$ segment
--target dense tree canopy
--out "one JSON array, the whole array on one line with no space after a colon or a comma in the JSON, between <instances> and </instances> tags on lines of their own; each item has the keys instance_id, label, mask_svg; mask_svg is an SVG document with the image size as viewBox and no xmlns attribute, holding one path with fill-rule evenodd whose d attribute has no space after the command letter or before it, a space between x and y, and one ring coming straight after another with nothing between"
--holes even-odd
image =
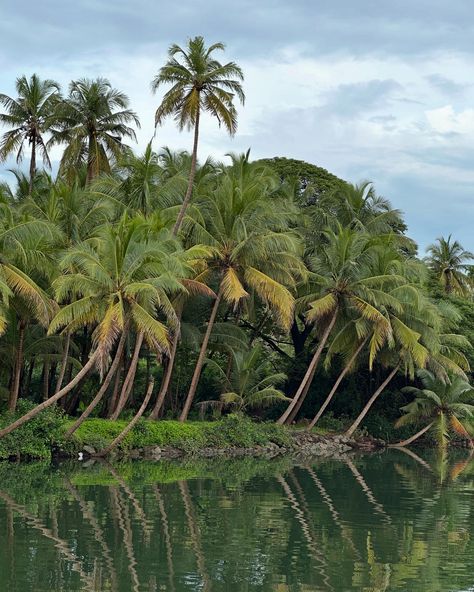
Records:
<instances>
[{"instance_id":1,"label":"dense tree canopy","mask_svg":"<svg viewBox=\"0 0 474 592\"><path fill-rule=\"evenodd\" d=\"M10 184L0 186L0 350L5 363L0 367L1 408L15 412L19 398L30 402L31 410L0 432L0 437L56 403L81 421L91 413L114 418L139 407L153 379L153 420L164 415L184 419L203 410L208 413L236 408L254 416L288 423L312 418L351 432L365 427L377 435L387 435L403 404L406 411L422 409L417 390L400 391L402 386L419 387L419 375L445 385L468 384L474 321L470 267L471 253L449 237L429 247L427 259L421 259L399 211L368 182L353 185L310 163L279 157L250 161L250 153L231 156L222 162L196 160L199 117L208 113L234 134L238 120L234 99L243 101L242 72L234 62L218 63L213 54L224 49L222 43L207 47L201 37L190 40L185 50L174 45L152 84L155 90L170 84L157 111L157 125L168 115L196 130L193 153L155 150L151 143L138 155L122 141L134 139L138 118L130 108L128 98L104 79L72 81L64 99L57 84L34 77L17 79L18 100L0 95L5 110L2 155L29 145L32 159L39 148L48 166L46 147L55 143L65 147L58 174L53 177L33 166L28 177L16 170Z\"/></svg>"}]
</instances>

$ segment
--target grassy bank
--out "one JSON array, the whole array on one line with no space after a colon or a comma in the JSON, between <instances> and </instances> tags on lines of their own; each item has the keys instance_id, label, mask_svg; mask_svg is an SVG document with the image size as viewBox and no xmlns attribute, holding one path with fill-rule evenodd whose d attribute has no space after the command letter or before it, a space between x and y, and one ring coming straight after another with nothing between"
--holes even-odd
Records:
<instances>
[{"instance_id":1,"label":"grassy bank","mask_svg":"<svg viewBox=\"0 0 474 592\"><path fill-rule=\"evenodd\" d=\"M155 421L141 420L119 445L118 450L122 452L150 446L169 447L177 448L191 454L205 448L247 448L266 445L273 443L282 446L289 445L291 440L289 429L272 423L256 423L247 418L236 415L230 415L220 420L212 422L191 422L183 423L169 420ZM0 440L0 459L25 458L48 459L57 452L64 452L74 455L87 445L99 450L107 446L123 429L127 424L126 420L113 421L95 418L86 420L70 439L66 441L65 434L72 422L63 416L58 409L50 409L12 433ZM13 416L8 413L0 417L0 427L9 423Z\"/></svg>"}]
</instances>

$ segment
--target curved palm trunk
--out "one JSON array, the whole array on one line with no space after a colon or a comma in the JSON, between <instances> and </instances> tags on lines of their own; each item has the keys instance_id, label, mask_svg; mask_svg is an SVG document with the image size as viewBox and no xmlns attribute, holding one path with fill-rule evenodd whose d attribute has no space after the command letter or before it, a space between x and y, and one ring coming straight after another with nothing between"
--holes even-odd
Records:
<instances>
[{"instance_id":1,"label":"curved palm trunk","mask_svg":"<svg viewBox=\"0 0 474 592\"><path fill-rule=\"evenodd\" d=\"M108 406L107 411L104 416L109 420L116 406L117 400L118 399L120 383L123 369L121 365L125 365L124 355L122 353L122 357L120 363L115 375L114 385L112 395Z\"/></svg>"},{"instance_id":2,"label":"curved palm trunk","mask_svg":"<svg viewBox=\"0 0 474 592\"><path fill-rule=\"evenodd\" d=\"M109 385L119 366L126 339L126 332L122 330L122 332L114 359L104 380L99 390L94 398L81 415L65 434L66 439L67 438L71 437L74 432L80 427L85 420L100 402L105 394Z\"/></svg>"},{"instance_id":3,"label":"curved palm trunk","mask_svg":"<svg viewBox=\"0 0 474 592\"><path fill-rule=\"evenodd\" d=\"M149 383L146 395L139 409L133 418L116 438L104 449L98 453L98 456L105 456L109 454L127 435L133 428L139 420L145 411L147 407L151 397L153 389L154 383L153 378Z\"/></svg>"},{"instance_id":4,"label":"curved palm trunk","mask_svg":"<svg viewBox=\"0 0 474 592\"><path fill-rule=\"evenodd\" d=\"M327 407L331 401L339 386L342 381L346 375L352 365L367 342L368 337L362 341L338 377L326 399L322 405L313 419L308 426L308 430L312 429L317 423Z\"/></svg>"},{"instance_id":5,"label":"curved palm trunk","mask_svg":"<svg viewBox=\"0 0 474 592\"><path fill-rule=\"evenodd\" d=\"M400 362L393 369L387 377L377 389L364 407L359 415L350 427L345 433L346 436L351 437L362 421L368 412L375 401L395 376L400 368Z\"/></svg>"},{"instance_id":6,"label":"curved palm trunk","mask_svg":"<svg viewBox=\"0 0 474 592\"><path fill-rule=\"evenodd\" d=\"M336 321L338 313L338 309L336 307L330 322L327 327L315 352L302 381L294 397L283 414L277 421L278 424L285 424L291 421L299 410L306 396L315 374L320 357L334 325Z\"/></svg>"},{"instance_id":7,"label":"curved palm trunk","mask_svg":"<svg viewBox=\"0 0 474 592\"><path fill-rule=\"evenodd\" d=\"M157 420L163 405L170 383L174 365L179 337L179 330L176 330L173 339L170 354L163 378L159 393L154 407L150 415L150 419Z\"/></svg>"},{"instance_id":8,"label":"curved palm trunk","mask_svg":"<svg viewBox=\"0 0 474 592\"><path fill-rule=\"evenodd\" d=\"M35 417L43 410L51 406L71 391L88 373L95 364L99 352L96 350L89 360L72 380L68 384L55 394L32 409L27 413L15 421L11 424L0 430L0 439Z\"/></svg>"},{"instance_id":9,"label":"curved palm trunk","mask_svg":"<svg viewBox=\"0 0 474 592\"><path fill-rule=\"evenodd\" d=\"M191 199L195 175L196 171L199 134L200 110L198 107L194 128L194 139L192 156L191 167L187 190L175 224L173 228L173 235L177 235L183 222L184 216L189 205Z\"/></svg>"},{"instance_id":10,"label":"curved palm trunk","mask_svg":"<svg viewBox=\"0 0 474 592\"><path fill-rule=\"evenodd\" d=\"M223 289L221 285L215 301L212 310L201 347L189 390L183 409L179 418L179 421L184 422L187 418L192 404L199 380L207 350L209 340L223 294Z\"/></svg>"},{"instance_id":11,"label":"curved palm trunk","mask_svg":"<svg viewBox=\"0 0 474 592\"><path fill-rule=\"evenodd\" d=\"M10 411L15 412L19 395L21 375L23 367L24 347L24 341L26 325L25 321L21 320L19 324L19 330L17 351L15 365L14 376L10 393L9 403L8 407Z\"/></svg>"},{"instance_id":12,"label":"curved palm trunk","mask_svg":"<svg viewBox=\"0 0 474 592\"><path fill-rule=\"evenodd\" d=\"M66 341L64 345L63 356L62 356L60 372L57 381L55 391L56 394L60 390L63 382L67 366L70 344L70 333L67 333L66 337Z\"/></svg>"},{"instance_id":13,"label":"curved palm trunk","mask_svg":"<svg viewBox=\"0 0 474 592\"><path fill-rule=\"evenodd\" d=\"M134 351L126 377L124 381L117 405L111 417L112 420L116 420L124 408L127 401L134 382L136 372L141 348L144 336L143 332L139 332L137 336Z\"/></svg>"},{"instance_id":14,"label":"curved palm trunk","mask_svg":"<svg viewBox=\"0 0 474 592\"><path fill-rule=\"evenodd\" d=\"M429 423L429 424L419 431L412 436L407 439L394 444L390 444L389 447L404 447L409 445L415 441L424 434L432 427L435 422L433 421Z\"/></svg>"},{"instance_id":15,"label":"curved palm trunk","mask_svg":"<svg viewBox=\"0 0 474 592\"><path fill-rule=\"evenodd\" d=\"M91 132L88 139L88 151L87 168L86 185L89 185L92 181L94 177L94 160L98 160L93 158L93 154L95 139L93 134Z\"/></svg>"},{"instance_id":16,"label":"curved palm trunk","mask_svg":"<svg viewBox=\"0 0 474 592\"><path fill-rule=\"evenodd\" d=\"M31 144L31 156L30 160L29 179L29 195L32 196L33 186L34 180L36 172L36 136L37 135L33 134Z\"/></svg>"}]
</instances>

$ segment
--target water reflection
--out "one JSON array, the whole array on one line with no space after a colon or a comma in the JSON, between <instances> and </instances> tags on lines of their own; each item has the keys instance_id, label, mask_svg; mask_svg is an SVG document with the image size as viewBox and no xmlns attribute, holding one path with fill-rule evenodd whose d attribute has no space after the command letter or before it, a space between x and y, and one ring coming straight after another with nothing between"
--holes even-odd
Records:
<instances>
[{"instance_id":1,"label":"water reflection","mask_svg":"<svg viewBox=\"0 0 474 592\"><path fill-rule=\"evenodd\" d=\"M250 591L345 591L378 592L394 590L420 592L463 591L473 589L474 579L470 567L474 553L474 457L469 452L447 456L394 449L378 456L335 461L324 460L296 466L288 459L265 461L252 459L185 463L141 463L114 465L102 462L85 467L77 463L56 466L0 464L0 589L9 592L67 592Z\"/></svg>"}]
</instances>

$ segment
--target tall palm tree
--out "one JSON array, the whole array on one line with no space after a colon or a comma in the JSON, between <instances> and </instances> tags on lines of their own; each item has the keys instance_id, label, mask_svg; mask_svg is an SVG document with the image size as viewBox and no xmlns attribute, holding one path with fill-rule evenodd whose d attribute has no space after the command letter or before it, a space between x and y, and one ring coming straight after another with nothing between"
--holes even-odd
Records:
<instances>
[{"instance_id":1,"label":"tall palm tree","mask_svg":"<svg viewBox=\"0 0 474 592\"><path fill-rule=\"evenodd\" d=\"M291 208L270 197L275 184L275 178L259 165L249 163L247 154L238 158L233 156L233 166L224 174L214 190L200 200L198 204L202 218L189 222L189 231L196 242L209 245L213 255L207 260L205 269L197 279L211 285L213 281L218 285L217 294L202 342L188 394L180 418L181 422L186 420L197 388L211 333L221 302L225 302L235 308L242 305L252 292L275 314L277 322L287 329L293 320L294 299L288 288L294 288L297 281L304 276L305 270L300 258L301 250L299 239L287 229L294 213Z\"/></svg>"},{"instance_id":2,"label":"tall palm tree","mask_svg":"<svg viewBox=\"0 0 474 592\"><path fill-rule=\"evenodd\" d=\"M226 47L221 43L216 43L206 47L203 37L199 36L189 39L186 50L173 43L168 50L168 61L159 71L152 82L152 89L155 93L164 84L172 86L165 94L155 114L155 126L161 125L166 117L173 116L180 130L185 128L194 129L194 137L191 166L186 193L174 227L174 234L178 233L191 198L197 161L200 119L203 112L207 112L218 120L219 125L224 125L230 135L234 134L237 128L237 113L234 103L235 95L243 105L245 97L240 81L243 81L243 73L239 66L233 62L222 64L213 55L217 51L223 51Z\"/></svg>"},{"instance_id":3,"label":"tall palm tree","mask_svg":"<svg viewBox=\"0 0 474 592\"><path fill-rule=\"evenodd\" d=\"M60 94L59 84L52 80L42 80L34 73L28 80L26 76L19 77L16 81L16 90L19 97L15 99L5 94L0 94L0 104L5 108L6 112L0 114L0 123L7 127L12 128L3 135L0 144L0 161L6 159L10 154L15 153L17 164L23 159L25 141L29 144L31 151L29 171L29 191L31 195L36 168L37 151L39 151L45 165L51 168L51 164L44 136L56 122L57 107L59 102Z\"/></svg>"},{"instance_id":4,"label":"tall palm tree","mask_svg":"<svg viewBox=\"0 0 474 592\"><path fill-rule=\"evenodd\" d=\"M472 443L472 438L463 421L471 419L474 414L474 391L471 385L461 376L450 376L449 380L443 382L432 373L426 370L420 370L417 375L422 384L422 388L409 386L402 389L402 391L415 397L413 401L401 408L404 413L396 422L396 427L415 425L421 428L418 432L406 440L399 442L395 446L407 446L429 431L433 434L440 448L445 448L448 441L448 433L451 431L468 439Z\"/></svg>"},{"instance_id":5,"label":"tall palm tree","mask_svg":"<svg viewBox=\"0 0 474 592\"><path fill-rule=\"evenodd\" d=\"M138 116L129 108L129 99L124 93L112 87L109 81L103 78L98 78L94 80L82 79L70 83L68 96L58 107L58 120L51 130L52 137L48 144L66 144L60 166L60 174L66 174L79 168L85 164L87 168L87 179L88 183L101 172L110 172L111 160L116 160L124 151L123 139L128 138L136 141L135 131L129 124L140 126Z\"/></svg>"},{"instance_id":6,"label":"tall palm tree","mask_svg":"<svg viewBox=\"0 0 474 592\"><path fill-rule=\"evenodd\" d=\"M465 250L460 243L455 240L453 242L450 234L447 239L441 237L437 239L437 243L430 245L427 249L428 255L425 260L428 266L441 284L446 294L451 294L466 295L471 290L471 281L467 273L473 268L468 262L474 259L474 254Z\"/></svg>"}]
</instances>

